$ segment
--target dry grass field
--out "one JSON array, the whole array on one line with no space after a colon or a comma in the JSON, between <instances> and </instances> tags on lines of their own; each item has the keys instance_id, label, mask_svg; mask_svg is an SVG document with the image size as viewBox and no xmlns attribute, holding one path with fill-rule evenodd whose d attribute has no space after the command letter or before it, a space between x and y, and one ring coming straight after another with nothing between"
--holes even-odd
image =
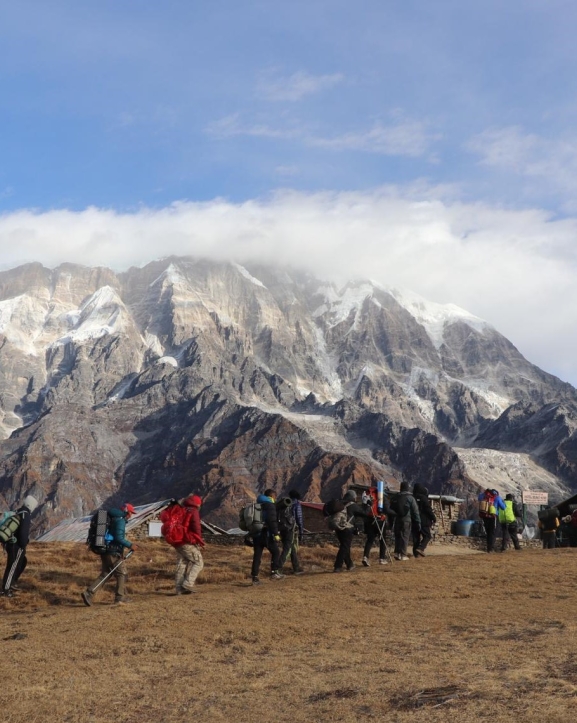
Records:
<instances>
[{"instance_id":1,"label":"dry grass field","mask_svg":"<svg viewBox=\"0 0 577 723\"><path fill-rule=\"evenodd\" d=\"M172 594L173 551L159 543L148 543L129 561L131 606L112 606L112 588L103 591L92 608L84 608L78 594L97 573L98 560L81 545L31 544L29 568L22 578L22 590L11 600L0 600L0 653L2 661L1 723L166 723L200 720L210 723L353 721L508 721L559 723L573 719L577 702L577 630L576 550L526 550L497 554L433 554L418 560L333 575L333 548L304 549L306 575L249 586L250 549L210 547L205 550L206 568L196 594L179 598Z\"/></svg>"}]
</instances>

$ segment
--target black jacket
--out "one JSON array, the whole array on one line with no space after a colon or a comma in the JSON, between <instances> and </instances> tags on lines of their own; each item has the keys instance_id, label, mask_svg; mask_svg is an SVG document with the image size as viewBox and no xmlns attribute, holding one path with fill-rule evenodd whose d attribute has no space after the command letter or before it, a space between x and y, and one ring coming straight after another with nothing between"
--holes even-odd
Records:
<instances>
[{"instance_id":1,"label":"black jacket","mask_svg":"<svg viewBox=\"0 0 577 723\"><path fill-rule=\"evenodd\" d=\"M31 514L27 507L23 506L17 510L17 514L19 514L21 518L21 522L14 535L18 546L24 549L28 546L29 541L31 518Z\"/></svg>"},{"instance_id":2,"label":"black jacket","mask_svg":"<svg viewBox=\"0 0 577 723\"><path fill-rule=\"evenodd\" d=\"M429 528L437 522L436 516L428 499L428 495L419 495L415 497L419 511L421 522L421 528Z\"/></svg>"}]
</instances>

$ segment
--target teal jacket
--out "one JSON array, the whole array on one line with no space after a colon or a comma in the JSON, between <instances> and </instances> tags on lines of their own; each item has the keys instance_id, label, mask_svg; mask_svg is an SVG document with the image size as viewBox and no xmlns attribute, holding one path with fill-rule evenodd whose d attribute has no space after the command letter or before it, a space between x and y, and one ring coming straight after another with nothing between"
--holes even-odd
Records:
<instances>
[{"instance_id":1,"label":"teal jacket","mask_svg":"<svg viewBox=\"0 0 577 723\"><path fill-rule=\"evenodd\" d=\"M130 549L132 547L132 543L126 539L126 513L119 509L115 508L109 510L110 525L109 523L108 532L112 535L113 539L109 546L114 552L121 554L124 548Z\"/></svg>"}]
</instances>

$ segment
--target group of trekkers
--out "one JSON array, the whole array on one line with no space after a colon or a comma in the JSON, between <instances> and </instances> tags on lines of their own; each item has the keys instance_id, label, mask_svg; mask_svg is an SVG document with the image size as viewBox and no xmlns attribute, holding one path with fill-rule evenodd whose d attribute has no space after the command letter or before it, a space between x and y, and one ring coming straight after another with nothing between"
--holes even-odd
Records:
<instances>
[{"instance_id":1,"label":"group of trekkers","mask_svg":"<svg viewBox=\"0 0 577 723\"><path fill-rule=\"evenodd\" d=\"M431 528L436 522L427 487L416 483L411 493L408 483L402 482L399 492L387 492L379 497L373 487L360 495L353 489L348 489L341 498L327 502L323 510L328 528L335 533L339 545L332 570L337 573L355 569L351 549L355 535L365 534L362 565L368 567L373 546L378 543L380 565L409 560L408 549L411 536L413 558L425 557L425 551L432 537ZM270 552L270 576L272 580L282 579L289 559L294 575L304 574L298 552L305 532L300 492L291 489L287 497L276 498L274 490L267 489L241 511L242 528L247 532L244 542L253 549L251 573L252 585L260 585L259 576L264 549ZM101 510L92 517L87 543L100 557L100 575L80 594L84 605L91 606L97 593L110 577L116 580L115 603L121 605L127 603L126 590L127 572L125 559L139 548L126 538L126 524L136 512L134 506L127 502L120 508ZM174 499L160 515L163 537L176 550L175 595L189 595L195 592L195 583L204 566L202 551L204 546L200 514L202 499L193 493L180 502ZM34 497L28 496L12 518L0 524L0 540L4 545L7 561L0 594L10 599L27 564L26 552L30 531L30 517L39 504ZM478 496L479 514L485 528L488 552L495 552L497 522L501 525L502 540L501 549L505 550L510 540L519 551L518 522L522 516L521 507L510 493L503 500L496 490L488 488ZM556 547L556 529L560 525L558 509L538 513L544 548ZM389 551L385 532L390 529L394 536L394 555ZM104 515L103 530L98 528L100 514ZM577 527L577 509L573 516Z\"/></svg>"},{"instance_id":2,"label":"group of trekkers","mask_svg":"<svg viewBox=\"0 0 577 723\"><path fill-rule=\"evenodd\" d=\"M510 538L515 550L520 550L519 535L519 529L522 529L523 512L522 507L515 499L514 495L507 494L504 501L496 489L488 488L478 495L479 509L479 516L483 523L486 535L487 553L495 552L497 524L501 527L501 551L506 550ZM557 533L562 521L571 526L572 530L577 530L577 509L570 515L562 516L557 508L549 507L538 512L538 527L540 531L543 549L554 549L557 545ZM577 535L573 534L574 542L577 547Z\"/></svg>"},{"instance_id":3,"label":"group of trekkers","mask_svg":"<svg viewBox=\"0 0 577 723\"><path fill-rule=\"evenodd\" d=\"M362 564L367 568L370 564L370 554L373 546L378 540L379 552L379 564L385 565L392 561L385 535L387 527L392 527L395 539L394 558L399 561L409 561L407 553L411 532L413 539L413 557L424 557L426 548L431 539L431 526L436 523L436 517L430 504L428 490L424 485L416 484L411 495L408 483L402 483L400 491L392 495L384 494L379 507L373 488L360 496L354 489L347 490L342 499L329 501L323 508L328 528L335 532L338 543L338 549L333 568L334 573L354 570L355 566L350 552L355 535L364 533L366 537L363 552ZM278 580L284 577L284 570L289 558L295 575L302 574L303 570L299 562L298 551L304 532L302 507L298 491L292 490L287 498L276 500L274 490L268 489L255 500L263 512L258 531L251 532L250 524L242 529L249 530L244 543L254 548L251 572L252 585L260 585L259 573L264 549L270 551L271 579Z\"/></svg>"}]
</instances>

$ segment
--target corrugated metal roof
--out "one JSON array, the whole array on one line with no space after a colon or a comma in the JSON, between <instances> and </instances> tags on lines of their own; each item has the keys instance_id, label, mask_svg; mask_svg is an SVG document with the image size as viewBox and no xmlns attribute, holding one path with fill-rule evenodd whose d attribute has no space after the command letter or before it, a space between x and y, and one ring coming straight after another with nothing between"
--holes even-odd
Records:
<instances>
[{"instance_id":1,"label":"corrugated metal roof","mask_svg":"<svg viewBox=\"0 0 577 723\"><path fill-rule=\"evenodd\" d=\"M93 515L89 515L84 517L65 520L60 523L37 539L38 542L85 542L87 537L90 521ZM135 507L135 513L132 518L128 521L126 527L127 533L132 529L145 522L147 518L152 517L166 507L172 500L165 500L163 501Z\"/></svg>"},{"instance_id":2,"label":"corrugated metal roof","mask_svg":"<svg viewBox=\"0 0 577 723\"><path fill-rule=\"evenodd\" d=\"M37 539L38 542L85 542L87 537L90 522L92 515L83 517L65 520L60 523ZM150 518L155 517L158 513L168 506L172 500L165 500L163 501L135 507L135 513L131 519L126 523L126 530L128 534L131 530L146 522ZM226 534L226 532L217 526L202 521L201 524L204 529L209 532L216 535L221 534Z\"/></svg>"}]
</instances>

